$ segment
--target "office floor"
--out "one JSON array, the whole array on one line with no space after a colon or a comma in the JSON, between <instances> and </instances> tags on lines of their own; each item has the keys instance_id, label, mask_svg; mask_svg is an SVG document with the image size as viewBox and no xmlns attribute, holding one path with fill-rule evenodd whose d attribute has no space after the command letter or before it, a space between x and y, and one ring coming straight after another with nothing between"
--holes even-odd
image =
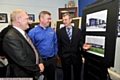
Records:
<instances>
[{"instance_id":1,"label":"office floor","mask_svg":"<svg viewBox=\"0 0 120 80\"><path fill-rule=\"evenodd\" d=\"M120 74L118 74L113 71L109 69L108 69L110 76L112 80L120 80Z\"/></svg>"}]
</instances>

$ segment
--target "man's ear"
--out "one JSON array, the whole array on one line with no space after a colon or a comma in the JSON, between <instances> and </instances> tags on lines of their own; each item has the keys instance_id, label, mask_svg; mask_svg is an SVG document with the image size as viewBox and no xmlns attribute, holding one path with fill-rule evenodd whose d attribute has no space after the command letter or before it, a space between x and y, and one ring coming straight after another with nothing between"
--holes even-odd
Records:
<instances>
[{"instance_id":1,"label":"man's ear","mask_svg":"<svg viewBox=\"0 0 120 80\"><path fill-rule=\"evenodd\" d=\"M43 17L40 17L40 20L43 21Z\"/></svg>"},{"instance_id":2,"label":"man's ear","mask_svg":"<svg viewBox=\"0 0 120 80\"><path fill-rule=\"evenodd\" d=\"M72 19L70 19L70 22L72 22Z\"/></svg>"},{"instance_id":3,"label":"man's ear","mask_svg":"<svg viewBox=\"0 0 120 80\"><path fill-rule=\"evenodd\" d=\"M21 18L20 17L16 17L16 21L19 22L21 21Z\"/></svg>"}]
</instances>

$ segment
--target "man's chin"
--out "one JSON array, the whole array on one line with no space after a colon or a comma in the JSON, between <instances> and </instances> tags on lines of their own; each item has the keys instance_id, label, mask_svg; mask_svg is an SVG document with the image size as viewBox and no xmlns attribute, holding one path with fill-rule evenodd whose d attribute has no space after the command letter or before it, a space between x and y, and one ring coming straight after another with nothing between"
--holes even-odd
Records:
<instances>
[{"instance_id":1,"label":"man's chin","mask_svg":"<svg viewBox=\"0 0 120 80\"><path fill-rule=\"evenodd\" d=\"M47 26L51 25L49 24L45 25Z\"/></svg>"},{"instance_id":2,"label":"man's chin","mask_svg":"<svg viewBox=\"0 0 120 80\"><path fill-rule=\"evenodd\" d=\"M27 29L31 27L29 26L27 26Z\"/></svg>"},{"instance_id":3,"label":"man's chin","mask_svg":"<svg viewBox=\"0 0 120 80\"><path fill-rule=\"evenodd\" d=\"M29 29L31 27L27 26L25 30Z\"/></svg>"}]
</instances>

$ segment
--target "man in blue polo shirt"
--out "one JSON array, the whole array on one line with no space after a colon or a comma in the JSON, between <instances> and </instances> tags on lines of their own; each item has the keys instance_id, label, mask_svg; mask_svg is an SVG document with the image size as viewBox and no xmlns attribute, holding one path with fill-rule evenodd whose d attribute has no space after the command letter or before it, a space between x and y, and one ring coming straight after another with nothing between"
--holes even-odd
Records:
<instances>
[{"instance_id":1,"label":"man in blue polo shirt","mask_svg":"<svg viewBox=\"0 0 120 80\"><path fill-rule=\"evenodd\" d=\"M37 49L38 51L41 55L44 62L45 69L43 73L45 76L46 79L47 77L47 80L55 80L55 71L57 63L57 54L58 50L57 45L57 39L55 31L50 27L49 26L51 19L51 14L47 11L41 11L39 15L39 18L40 24L36 27L29 31L28 35L29 35L33 43Z\"/></svg>"}]
</instances>

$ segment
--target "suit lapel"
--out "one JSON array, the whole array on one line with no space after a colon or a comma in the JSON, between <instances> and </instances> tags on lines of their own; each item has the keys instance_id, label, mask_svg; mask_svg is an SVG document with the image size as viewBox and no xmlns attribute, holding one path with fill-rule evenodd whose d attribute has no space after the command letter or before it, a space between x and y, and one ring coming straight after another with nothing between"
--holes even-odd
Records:
<instances>
[{"instance_id":1,"label":"suit lapel","mask_svg":"<svg viewBox=\"0 0 120 80\"><path fill-rule=\"evenodd\" d=\"M64 35L68 42L69 41L70 42L69 38L67 34L66 27L64 27L63 34L66 34Z\"/></svg>"},{"instance_id":2,"label":"suit lapel","mask_svg":"<svg viewBox=\"0 0 120 80\"><path fill-rule=\"evenodd\" d=\"M13 29L19 36L20 38L21 36L21 40L22 39L30 46L31 46L22 34L17 30L14 28ZM31 47L31 48L32 48L33 47Z\"/></svg>"},{"instance_id":3,"label":"suit lapel","mask_svg":"<svg viewBox=\"0 0 120 80\"><path fill-rule=\"evenodd\" d=\"M71 42L75 41L74 40L75 33L75 29L73 25L72 27L72 35Z\"/></svg>"},{"instance_id":4,"label":"suit lapel","mask_svg":"<svg viewBox=\"0 0 120 80\"><path fill-rule=\"evenodd\" d=\"M17 35L18 34L21 38L24 38L22 34L17 30L14 28L13 29Z\"/></svg>"}]
</instances>

